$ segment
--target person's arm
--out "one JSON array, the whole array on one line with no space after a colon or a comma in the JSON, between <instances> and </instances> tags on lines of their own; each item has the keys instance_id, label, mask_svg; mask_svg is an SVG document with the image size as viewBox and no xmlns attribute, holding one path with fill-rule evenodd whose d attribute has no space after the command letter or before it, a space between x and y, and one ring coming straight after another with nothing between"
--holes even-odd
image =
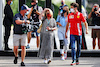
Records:
<instances>
[{"instance_id":1,"label":"person's arm","mask_svg":"<svg viewBox=\"0 0 100 67\"><path fill-rule=\"evenodd\" d=\"M6 5L5 10L4 8L4 12L8 19L12 22L13 22L13 13L10 11L12 11L9 6Z\"/></svg>"},{"instance_id":2,"label":"person's arm","mask_svg":"<svg viewBox=\"0 0 100 67\"><path fill-rule=\"evenodd\" d=\"M53 21L54 23L54 27L50 29L53 31L57 29L57 26L55 18Z\"/></svg>"},{"instance_id":3,"label":"person's arm","mask_svg":"<svg viewBox=\"0 0 100 67\"><path fill-rule=\"evenodd\" d=\"M40 7L41 11L40 13L37 9L36 12L33 13L37 13L35 14L40 15L43 10L42 7ZM28 19L29 19L32 13L33 9L33 7L31 7L31 10L29 14L27 15Z\"/></svg>"},{"instance_id":4,"label":"person's arm","mask_svg":"<svg viewBox=\"0 0 100 67\"><path fill-rule=\"evenodd\" d=\"M65 38L67 38L67 34L69 27L69 23L70 25L69 21L66 26Z\"/></svg>"},{"instance_id":5,"label":"person's arm","mask_svg":"<svg viewBox=\"0 0 100 67\"><path fill-rule=\"evenodd\" d=\"M61 23L57 22L58 25L61 26L62 26Z\"/></svg>"},{"instance_id":6,"label":"person's arm","mask_svg":"<svg viewBox=\"0 0 100 67\"><path fill-rule=\"evenodd\" d=\"M4 8L4 14L6 14L6 5Z\"/></svg>"},{"instance_id":7,"label":"person's arm","mask_svg":"<svg viewBox=\"0 0 100 67\"><path fill-rule=\"evenodd\" d=\"M57 29L57 27L56 27L50 29L53 31Z\"/></svg>"},{"instance_id":8,"label":"person's arm","mask_svg":"<svg viewBox=\"0 0 100 67\"><path fill-rule=\"evenodd\" d=\"M91 12L89 13L88 18L89 20L92 16L92 12L94 12L94 7L93 7Z\"/></svg>"},{"instance_id":9,"label":"person's arm","mask_svg":"<svg viewBox=\"0 0 100 67\"><path fill-rule=\"evenodd\" d=\"M57 27L52 28L48 27L45 29L53 31L57 29Z\"/></svg>"},{"instance_id":10,"label":"person's arm","mask_svg":"<svg viewBox=\"0 0 100 67\"><path fill-rule=\"evenodd\" d=\"M95 11L95 15L96 13L99 18L100 16L100 15L99 11Z\"/></svg>"},{"instance_id":11,"label":"person's arm","mask_svg":"<svg viewBox=\"0 0 100 67\"><path fill-rule=\"evenodd\" d=\"M20 25L21 24L25 23L25 21L23 20L15 20L16 24Z\"/></svg>"},{"instance_id":12,"label":"person's arm","mask_svg":"<svg viewBox=\"0 0 100 67\"><path fill-rule=\"evenodd\" d=\"M84 23L86 30L86 34L88 34L88 24L89 23L85 22Z\"/></svg>"},{"instance_id":13,"label":"person's arm","mask_svg":"<svg viewBox=\"0 0 100 67\"><path fill-rule=\"evenodd\" d=\"M25 23L25 20L15 20L16 24L21 25L19 24L28 23L29 25L30 21L27 20Z\"/></svg>"},{"instance_id":14,"label":"person's arm","mask_svg":"<svg viewBox=\"0 0 100 67\"><path fill-rule=\"evenodd\" d=\"M45 8L41 13L39 16L39 18L41 21L43 16L44 18L44 14L47 9L48 11L48 8Z\"/></svg>"},{"instance_id":15,"label":"person's arm","mask_svg":"<svg viewBox=\"0 0 100 67\"><path fill-rule=\"evenodd\" d=\"M52 28L48 27L47 26L47 30L49 30L53 31L57 29L57 25L55 19L53 19L52 23L53 21L53 27Z\"/></svg>"},{"instance_id":16,"label":"person's arm","mask_svg":"<svg viewBox=\"0 0 100 67\"><path fill-rule=\"evenodd\" d=\"M56 21L57 25L62 26L60 22L60 14L59 16L58 14L57 19Z\"/></svg>"},{"instance_id":17,"label":"person's arm","mask_svg":"<svg viewBox=\"0 0 100 67\"><path fill-rule=\"evenodd\" d=\"M92 16L92 12L90 12L88 16L88 18L89 20Z\"/></svg>"},{"instance_id":18,"label":"person's arm","mask_svg":"<svg viewBox=\"0 0 100 67\"><path fill-rule=\"evenodd\" d=\"M20 20L20 17L17 15L15 15L14 19L15 23L19 25L24 23L28 23L29 25L30 21L26 20L27 21L23 20Z\"/></svg>"},{"instance_id":19,"label":"person's arm","mask_svg":"<svg viewBox=\"0 0 100 67\"><path fill-rule=\"evenodd\" d=\"M40 15L43 10L42 7L38 6L38 11L37 9L35 13L38 15Z\"/></svg>"},{"instance_id":20,"label":"person's arm","mask_svg":"<svg viewBox=\"0 0 100 67\"><path fill-rule=\"evenodd\" d=\"M33 13L36 13L38 15L42 14L36 10L37 11Z\"/></svg>"},{"instance_id":21,"label":"person's arm","mask_svg":"<svg viewBox=\"0 0 100 67\"><path fill-rule=\"evenodd\" d=\"M32 13L33 9L33 7L31 7L31 11L30 12L27 16L28 20L29 19Z\"/></svg>"}]
</instances>

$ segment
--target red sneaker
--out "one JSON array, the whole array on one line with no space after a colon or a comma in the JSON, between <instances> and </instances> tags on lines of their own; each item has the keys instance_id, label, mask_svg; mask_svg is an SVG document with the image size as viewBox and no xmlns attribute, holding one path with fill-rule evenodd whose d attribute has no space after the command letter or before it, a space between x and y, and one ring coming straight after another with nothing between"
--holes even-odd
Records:
<instances>
[{"instance_id":1,"label":"red sneaker","mask_svg":"<svg viewBox=\"0 0 100 67\"><path fill-rule=\"evenodd\" d=\"M79 62L76 62L76 65L79 65Z\"/></svg>"},{"instance_id":2,"label":"red sneaker","mask_svg":"<svg viewBox=\"0 0 100 67\"><path fill-rule=\"evenodd\" d=\"M67 53L64 53L65 61L67 58Z\"/></svg>"},{"instance_id":3,"label":"red sneaker","mask_svg":"<svg viewBox=\"0 0 100 67\"><path fill-rule=\"evenodd\" d=\"M69 65L73 65L71 66L76 65L76 63L75 61L73 62Z\"/></svg>"}]
</instances>

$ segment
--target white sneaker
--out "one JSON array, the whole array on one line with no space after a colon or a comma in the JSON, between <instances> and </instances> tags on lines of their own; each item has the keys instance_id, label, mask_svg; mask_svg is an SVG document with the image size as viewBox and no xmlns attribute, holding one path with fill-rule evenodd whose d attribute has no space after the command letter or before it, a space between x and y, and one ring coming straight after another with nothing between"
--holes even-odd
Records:
<instances>
[{"instance_id":1,"label":"white sneaker","mask_svg":"<svg viewBox=\"0 0 100 67\"><path fill-rule=\"evenodd\" d=\"M65 53L64 56L65 59L67 59L67 53Z\"/></svg>"},{"instance_id":2,"label":"white sneaker","mask_svg":"<svg viewBox=\"0 0 100 67\"><path fill-rule=\"evenodd\" d=\"M39 48L36 49L39 50Z\"/></svg>"},{"instance_id":3,"label":"white sneaker","mask_svg":"<svg viewBox=\"0 0 100 67\"><path fill-rule=\"evenodd\" d=\"M44 60L44 63L47 64L49 62L46 60Z\"/></svg>"},{"instance_id":4,"label":"white sneaker","mask_svg":"<svg viewBox=\"0 0 100 67\"><path fill-rule=\"evenodd\" d=\"M65 60L65 57L63 56L62 55L61 60Z\"/></svg>"}]
</instances>

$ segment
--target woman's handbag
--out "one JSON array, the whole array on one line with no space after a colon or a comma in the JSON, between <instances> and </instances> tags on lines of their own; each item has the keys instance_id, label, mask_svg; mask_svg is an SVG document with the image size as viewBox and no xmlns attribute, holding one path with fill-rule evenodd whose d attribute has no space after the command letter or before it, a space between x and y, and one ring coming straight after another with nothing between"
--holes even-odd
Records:
<instances>
[{"instance_id":1,"label":"woman's handbag","mask_svg":"<svg viewBox=\"0 0 100 67\"><path fill-rule=\"evenodd\" d=\"M37 33L40 33L42 28L42 23L37 31Z\"/></svg>"}]
</instances>

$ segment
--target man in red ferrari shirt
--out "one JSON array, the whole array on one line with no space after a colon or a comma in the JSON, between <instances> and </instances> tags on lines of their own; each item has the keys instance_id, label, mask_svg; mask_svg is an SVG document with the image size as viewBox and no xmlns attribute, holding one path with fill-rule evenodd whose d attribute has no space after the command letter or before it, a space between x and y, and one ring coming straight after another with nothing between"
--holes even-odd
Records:
<instances>
[{"instance_id":1,"label":"man in red ferrari shirt","mask_svg":"<svg viewBox=\"0 0 100 67\"><path fill-rule=\"evenodd\" d=\"M83 22L85 24L85 27L86 27L86 34L88 34L88 25L85 18L83 15L83 14L78 11L78 7L80 6L77 3L73 3L73 5L71 6L71 9L70 9L71 13L68 15L68 22L66 26L66 33L65 34L67 34L68 30L69 27L70 27L70 44L71 44L72 53L71 54L72 54L72 59L73 61L72 62L71 65L75 65L75 64L78 65L79 64L79 58L81 53L81 45L82 45L82 26L81 23ZM75 51L75 39L77 41L77 52ZM67 38L67 35L64 36ZM69 26L70 25L70 26Z\"/></svg>"}]
</instances>

